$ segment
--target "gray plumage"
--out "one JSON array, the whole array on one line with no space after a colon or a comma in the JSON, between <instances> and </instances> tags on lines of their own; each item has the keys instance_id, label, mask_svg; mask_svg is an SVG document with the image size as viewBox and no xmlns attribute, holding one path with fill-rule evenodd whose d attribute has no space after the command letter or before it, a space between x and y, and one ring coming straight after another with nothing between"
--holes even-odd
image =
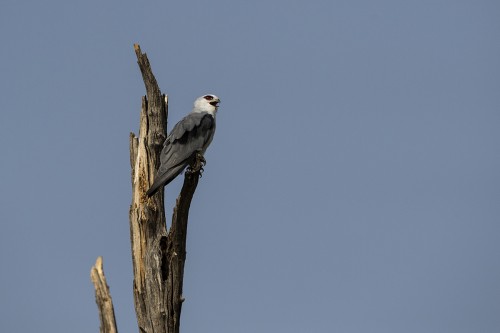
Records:
<instances>
[{"instance_id":1,"label":"gray plumage","mask_svg":"<svg viewBox=\"0 0 500 333\"><path fill-rule=\"evenodd\" d=\"M197 153L204 154L207 148L212 141L216 126L215 115L218 106L219 100L215 95L205 95L196 100L194 106L193 111L176 124L165 140L160 157L160 166L155 177L154 182L146 194L150 197L156 193L162 187L168 184L183 171L185 167L193 161Z\"/></svg>"}]
</instances>

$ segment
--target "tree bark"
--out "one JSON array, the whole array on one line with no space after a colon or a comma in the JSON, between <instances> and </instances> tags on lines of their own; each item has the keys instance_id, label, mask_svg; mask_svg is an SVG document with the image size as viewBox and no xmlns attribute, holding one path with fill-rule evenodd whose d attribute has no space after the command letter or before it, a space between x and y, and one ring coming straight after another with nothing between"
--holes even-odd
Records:
<instances>
[{"instance_id":1,"label":"tree bark","mask_svg":"<svg viewBox=\"0 0 500 333\"><path fill-rule=\"evenodd\" d=\"M182 291L188 216L189 207L200 176L201 162L197 159L190 172L186 172L183 186L175 207L170 230L167 234L163 189L149 199L145 193L153 181L155 171L159 166L159 159L166 131L168 108L168 98L161 93L152 71L146 54L141 53L139 45L134 46L146 90L146 96L142 98L142 107L140 121L139 138L130 133L130 157L132 172L132 203L129 211L134 280L133 286L135 306L140 332L155 333L161 332L178 333L179 329L181 309L183 300Z\"/></svg>"},{"instance_id":2,"label":"tree bark","mask_svg":"<svg viewBox=\"0 0 500 333\"><path fill-rule=\"evenodd\" d=\"M147 94L142 100L142 106L140 117L139 138L130 133L130 151L132 174L132 202L129 213L130 223L132 257L134 277L133 285L135 308L140 332L167 332L165 322L167 314L167 307L165 303L165 294L166 286L162 277L162 268L165 257L160 245L165 241L167 235L162 191L158 194L149 199L145 193L153 181L154 173L159 165L159 158L165 134L167 119L167 98L162 95L152 71L146 54L142 54L139 45L134 45L138 61L145 85Z\"/></svg>"},{"instance_id":3,"label":"tree bark","mask_svg":"<svg viewBox=\"0 0 500 333\"><path fill-rule=\"evenodd\" d=\"M184 266L186 255L186 239L189 208L202 170L202 162L199 155L185 173L184 182L173 212L171 229L167 232L165 213L163 188L150 198L146 196L146 191L153 182L155 173L160 163L160 155L166 135L168 108L168 99L160 90L151 69L147 55L141 52L139 45L135 44L134 47L146 89L146 95L142 99L139 134L130 133L130 156L132 187L132 201L129 212L131 245L134 280L133 285L134 301L140 333L178 333L183 299L182 295ZM91 277L95 287L101 325L101 333L113 333L117 332L112 301L102 267L102 259L100 256L91 271Z\"/></svg>"},{"instance_id":4,"label":"tree bark","mask_svg":"<svg viewBox=\"0 0 500 333\"><path fill-rule=\"evenodd\" d=\"M100 333L117 333L117 330L113 305L112 300L103 269L103 264L102 257L98 257L95 264L91 270L91 279L94 285L95 289L95 294L97 306L98 306L100 323Z\"/></svg>"}]
</instances>

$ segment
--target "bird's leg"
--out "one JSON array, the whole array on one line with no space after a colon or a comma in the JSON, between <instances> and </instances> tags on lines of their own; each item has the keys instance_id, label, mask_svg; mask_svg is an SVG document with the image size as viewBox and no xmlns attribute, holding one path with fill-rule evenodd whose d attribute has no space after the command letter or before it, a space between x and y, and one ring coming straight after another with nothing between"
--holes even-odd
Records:
<instances>
[{"instance_id":1,"label":"bird's leg","mask_svg":"<svg viewBox=\"0 0 500 333\"><path fill-rule=\"evenodd\" d=\"M201 153L197 153L196 156L197 163L201 164L200 165L200 166L201 171L206 164L206 160L202 154Z\"/></svg>"},{"instance_id":2,"label":"bird's leg","mask_svg":"<svg viewBox=\"0 0 500 333\"><path fill-rule=\"evenodd\" d=\"M201 178L204 171L204 167L206 164L206 160L202 154L201 153L197 153L196 158L196 162L199 167L200 174L200 178Z\"/></svg>"},{"instance_id":3,"label":"bird's leg","mask_svg":"<svg viewBox=\"0 0 500 333\"><path fill-rule=\"evenodd\" d=\"M204 170L204 166L206 165L206 161L202 154L199 152L197 152L194 157L193 161L188 167L186 170L186 173L194 173L199 171L201 176Z\"/></svg>"}]
</instances>

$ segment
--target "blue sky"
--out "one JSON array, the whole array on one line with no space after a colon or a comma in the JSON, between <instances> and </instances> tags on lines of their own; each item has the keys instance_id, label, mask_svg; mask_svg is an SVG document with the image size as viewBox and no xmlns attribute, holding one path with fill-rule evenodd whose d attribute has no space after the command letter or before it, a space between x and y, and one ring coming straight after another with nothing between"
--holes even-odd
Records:
<instances>
[{"instance_id":1,"label":"blue sky","mask_svg":"<svg viewBox=\"0 0 500 333\"><path fill-rule=\"evenodd\" d=\"M129 132L137 132L141 99L145 92L132 45L137 42L147 54L161 89L170 96L169 129L190 110L195 97L212 92L221 98L216 136L206 155L207 165L191 206L181 328L183 332L500 332L500 151L497 146L500 140L500 5L494 1L150 1L5 1L0 5L0 129L4 139L0 178L0 264L0 332L97 332L99 324L89 271L97 256L103 256L120 332L137 331L133 305L128 216L131 194L128 142ZM170 212L182 182L180 178L167 187L166 212Z\"/></svg>"}]
</instances>

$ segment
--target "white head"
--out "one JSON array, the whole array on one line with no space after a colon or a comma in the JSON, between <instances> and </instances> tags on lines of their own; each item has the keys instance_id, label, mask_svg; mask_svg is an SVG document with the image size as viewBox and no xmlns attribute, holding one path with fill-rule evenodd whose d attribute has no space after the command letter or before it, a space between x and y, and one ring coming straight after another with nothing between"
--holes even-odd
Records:
<instances>
[{"instance_id":1,"label":"white head","mask_svg":"<svg viewBox=\"0 0 500 333\"><path fill-rule=\"evenodd\" d=\"M220 101L220 99L216 96L212 94L207 94L196 99L194 103L194 106L192 112L207 112L215 116L215 114L217 111Z\"/></svg>"}]
</instances>

